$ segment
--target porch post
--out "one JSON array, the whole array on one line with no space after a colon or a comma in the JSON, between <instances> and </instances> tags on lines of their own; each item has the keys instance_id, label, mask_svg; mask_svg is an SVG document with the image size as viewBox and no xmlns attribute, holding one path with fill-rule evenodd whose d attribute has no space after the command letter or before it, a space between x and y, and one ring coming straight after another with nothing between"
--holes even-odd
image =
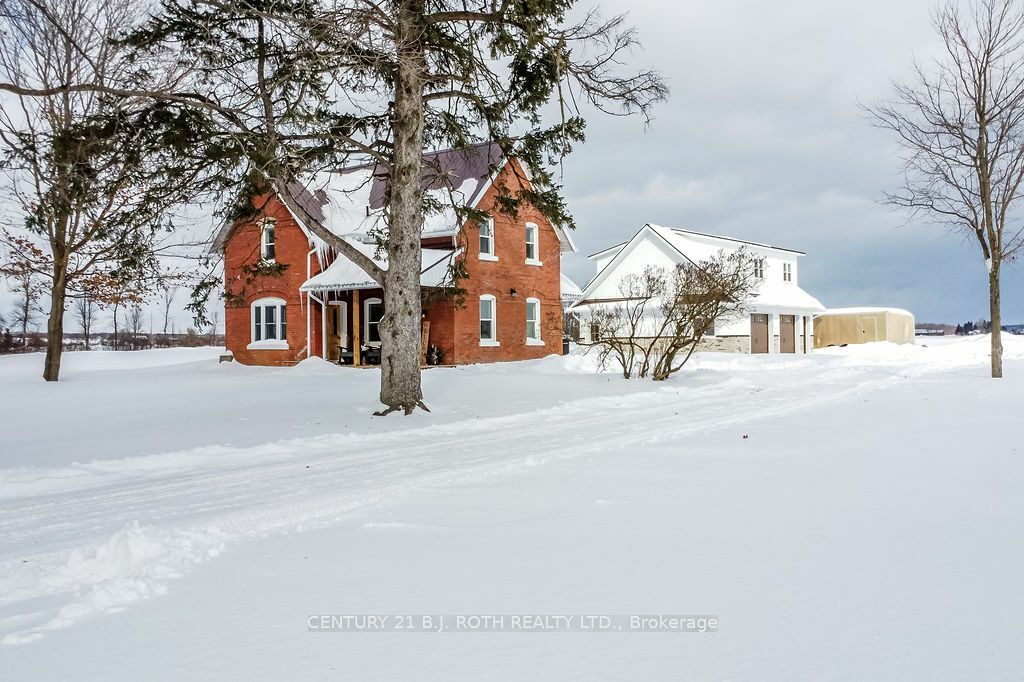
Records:
<instances>
[{"instance_id":1,"label":"porch post","mask_svg":"<svg viewBox=\"0 0 1024 682\"><path fill-rule=\"evenodd\" d=\"M358 289L354 289L352 293L353 295L352 317L353 331L353 366L359 366L361 363L361 346L360 323L360 298Z\"/></svg>"},{"instance_id":2,"label":"porch post","mask_svg":"<svg viewBox=\"0 0 1024 682\"><path fill-rule=\"evenodd\" d=\"M311 355L311 302L312 304L311 294L307 291L306 308L306 356L308 359Z\"/></svg>"},{"instance_id":3,"label":"porch post","mask_svg":"<svg viewBox=\"0 0 1024 682\"><path fill-rule=\"evenodd\" d=\"M327 358L327 340L326 335L327 313L327 302L329 294L324 292L323 302L321 304L321 321L322 325L321 332L322 357L325 361Z\"/></svg>"}]
</instances>

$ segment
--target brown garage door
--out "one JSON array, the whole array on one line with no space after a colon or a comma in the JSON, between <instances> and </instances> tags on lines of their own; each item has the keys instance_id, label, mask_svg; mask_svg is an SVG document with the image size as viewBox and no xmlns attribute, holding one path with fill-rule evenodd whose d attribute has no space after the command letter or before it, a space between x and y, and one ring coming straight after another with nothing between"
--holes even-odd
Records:
<instances>
[{"instance_id":1,"label":"brown garage door","mask_svg":"<svg viewBox=\"0 0 1024 682\"><path fill-rule=\"evenodd\" d=\"M751 353L768 353L768 314L751 314Z\"/></svg>"},{"instance_id":2,"label":"brown garage door","mask_svg":"<svg viewBox=\"0 0 1024 682\"><path fill-rule=\"evenodd\" d=\"M795 336L795 315L780 315L780 351L783 353L796 353Z\"/></svg>"}]
</instances>

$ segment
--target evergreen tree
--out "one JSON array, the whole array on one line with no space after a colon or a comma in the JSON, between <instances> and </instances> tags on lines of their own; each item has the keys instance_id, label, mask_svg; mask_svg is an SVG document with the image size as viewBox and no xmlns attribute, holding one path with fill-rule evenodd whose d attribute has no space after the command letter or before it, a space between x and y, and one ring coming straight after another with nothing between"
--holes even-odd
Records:
<instances>
[{"instance_id":1,"label":"evergreen tree","mask_svg":"<svg viewBox=\"0 0 1024 682\"><path fill-rule=\"evenodd\" d=\"M465 148L478 141L494 141L523 164L530 176L514 188L499 188L501 210L514 214L521 202L530 201L558 226L574 227L551 167L584 137L583 109L649 116L650 107L668 94L662 79L651 71L620 75L618 66L638 41L619 16L604 21L594 10L572 20L574 0L475 0L390 0L374 3L357 0L226 0L219 2L163 0L157 17L130 38L143 59L159 62L174 60L192 71L169 91L145 87L136 93L188 105L206 116L206 151L224 184L239 188L227 219L242 218L253 212L252 197L273 192L325 245L353 261L384 289L381 402L390 410L411 411L422 402L419 362L421 235L425 214L442 209L426 200L421 185L424 152L441 147ZM386 178L385 221L377 236L389 263L386 270L322 225L292 198L286 186L315 170L369 162ZM479 217L454 197L456 212L463 218ZM214 284L196 289L200 302Z\"/></svg>"}]
</instances>

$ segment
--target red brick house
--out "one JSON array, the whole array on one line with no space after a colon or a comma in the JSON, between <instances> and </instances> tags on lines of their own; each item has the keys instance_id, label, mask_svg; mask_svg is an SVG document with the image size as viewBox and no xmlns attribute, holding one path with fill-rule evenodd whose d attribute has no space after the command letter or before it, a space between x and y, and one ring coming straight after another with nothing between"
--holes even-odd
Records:
<instances>
[{"instance_id":1,"label":"red brick house","mask_svg":"<svg viewBox=\"0 0 1024 682\"><path fill-rule=\"evenodd\" d=\"M462 304L442 296L427 296L424 310L426 343L440 350L442 363L455 364L530 359L561 352L562 324L560 256L576 249L567 232L555 227L533 206L521 206L515 219L495 207L499 186L514 192L526 175L515 159L505 159L496 145L483 144L468 150L436 152L425 157L424 191L441 206L468 206L493 216L481 225L471 220L460 223L453 207L430 213L424 224L421 284L428 293L450 284L449 265L459 258L466 276L457 283L465 292ZM275 196L254 197L257 216L224 226L212 247L224 253L226 305L225 326L227 348L239 363L259 365L287 365L315 355L333 362L367 364L379 359L380 338L376 327L383 314L383 291L364 271L317 239ZM386 268L386 263L370 235L382 220L385 183L370 165L315 177L307 186L293 185L289 191L308 213Z\"/></svg>"}]
</instances>

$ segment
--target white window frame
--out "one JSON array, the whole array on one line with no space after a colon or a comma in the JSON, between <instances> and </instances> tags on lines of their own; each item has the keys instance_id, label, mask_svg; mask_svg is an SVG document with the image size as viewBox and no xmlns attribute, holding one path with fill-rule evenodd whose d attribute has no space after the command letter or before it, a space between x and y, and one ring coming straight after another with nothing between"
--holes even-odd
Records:
<instances>
[{"instance_id":1,"label":"white window frame","mask_svg":"<svg viewBox=\"0 0 1024 682\"><path fill-rule=\"evenodd\" d=\"M260 248L261 260L268 263L276 263L276 222L272 219L265 219L261 225L260 238ZM267 257L267 251L268 243L267 236L268 232L273 232L274 238L272 245L274 249L274 255Z\"/></svg>"},{"instance_id":2,"label":"white window frame","mask_svg":"<svg viewBox=\"0 0 1024 682\"><path fill-rule=\"evenodd\" d=\"M501 345L497 338L497 311L496 300L495 295L485 294L480 296L480 302L486 301L490 301L491 316L489 320L491 323L491 336L488 338L481 336L479 342L480 346L489 347L496 347ZM480 321L481 323L487 319L482 316L482 311L480 311Z\"/></svg>"},{"instance_id":3,"label":"white window frame","mask_svg":"<svg viewBox=\"0 0 1024 682\"><path fill-rule=\"evenodd\" d=\"M250 305L250 336L251 340L246 349L257 350L287 350L289 346L286 338L287 328L286 315L287 305L285 300L277 297L265 297L253 301ZM265 319L265 308L275 308L275 335L278 338L270 339L263 338L266 324ZM260 326L259 335L257 332L257 310L260 310ZM258 335L261 340L256 340Z\"/></svg>"},{"instance_id":4,"label":"white window frame","mask_svg":"<svg viewBox=\"0 0 1024 682\"><path fill-rule=\"evenodd\" d=\"M494 221L493 217L488 217L484 222L479 224L480 236L480 242L482 242L486 231L488 238L488 243L489 247L487 251L480 249L478 255L479 260L492 261L497 261L498 257L495 254L495 236Z\"/></svg>"},{"instance_id":5,"label":"white window frame","mask_svg":"<svg viewBox=\"0 0 1024 682\"><path fill-rule=\"evenodd\" d=\"M792 264L789 262L783 262L783 281L788 282L793 281L792 272Z\"/></svg>"},{"instance_id":6,"label":"white window frame","mask_svg":"<svg viewBox=\"0 0 1024 682\"><path fill-rule=\"evenodd\" d=\"M543 346L544 342L542 338L541 321L541 303L539 299L535 298L526 298L526 345L531 346ZM536 306L536 317L534 321L536 333L535 337L530 337L530 309L531 305Z\"/></svg>"},{"instance_id":7,"label":"white window frame","mask_svg":"<svg viewBox=\"0 0 1024 682\"><path fill-rule=\"evenodd\" d=\"M376 304L383 304L382 299L376 297L366 298L363 304L363 333L362 344L368 346L376 347L381 345L381 341L370 341L370 326L371 324L369 310L371 305ZM379 325L379 320L373 324ZM379 335L379 326L378 327L378 337Z\"/></svg>"},{"instance_id":8,"label":"white window frame","mask_svg":"<svg viewBox=\"0 0 1024 682\"><path fill-rule=\"evenodd\" d=\"M753 264L753 275L755 279L762 280L764 279L765 263L765 258L755 258Z\"/></svg>"},{"instance_id":9,"label":"white window frame","mask_svg":"<svg viewBox=\"0 0 1024 682\"><path fill-rule=\"evenodd\" d=\"M539 258L539 225L528 221L525 225L525 240L527 249L526 253L525 264L533 266L542 266L543 264ZM534 257L529 257L529 245L533 246Z\"/></svg>"}]
</instances>

